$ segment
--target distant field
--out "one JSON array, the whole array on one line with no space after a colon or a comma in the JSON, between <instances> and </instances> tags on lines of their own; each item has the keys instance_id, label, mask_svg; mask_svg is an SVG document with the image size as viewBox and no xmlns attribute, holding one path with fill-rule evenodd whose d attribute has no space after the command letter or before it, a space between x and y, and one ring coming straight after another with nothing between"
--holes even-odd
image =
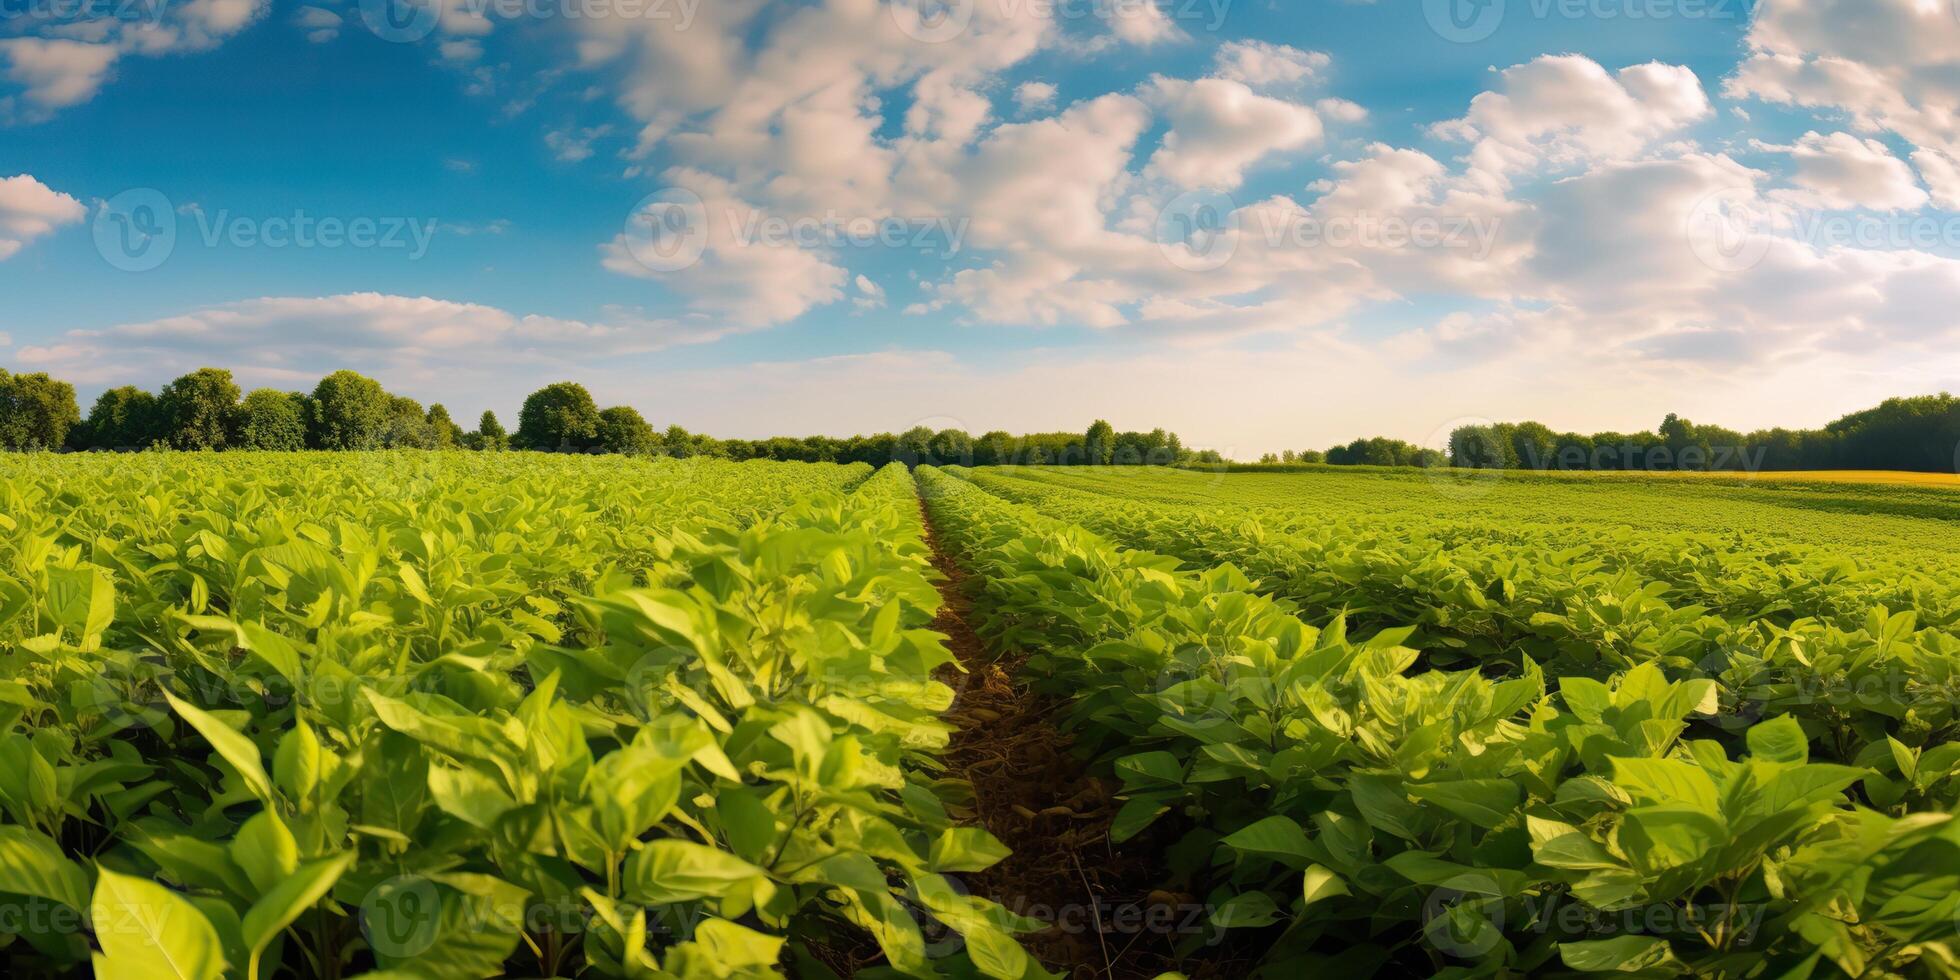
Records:
<instances>
[{"instance_id":1,"label":"distant field","mask_svg":"<svg viewBox=\"0 0 1960 980\"><path fill-rule=\"evenodd\" d=\"M1594 473L1575 474L1552 471L1522 471L1527 475L1539 475L1570 478L1597 477L1720 480L1739 482L1840 483L1942 487L1960 489L1960 474L1878 470L1834 470L1830 471L1768 471L1752 473L1686 471L1641 472L1637 471L1602 471Z\"/></svg>"},{"instance_id":2,"label":"distant field","mask_svg":"<svg viewBox=\"0 0 1960 980\"><path fill-rule=\"evenodd\" d=\"M1273 529L1354 526L1408 530L1428 538L1539 536L1541 540L1582 541L1611 528L1658 533L1689 531L1747 536L1747 548L1796 547L1829 549L1834 555L1859 557L1881 568L1935 567L1960 554L1960 494L1935 481L1960 479L1929 474L1840 472L1769 475L1739 479L1731 475L1468 472L1370 468L1316 467L1284 472L1215 473L1151 468L994 468L972 471L989 488L1039 486L1141 502L1197 508L1207 516L1240 511Z\"/></svg>"},{"instance_id":3,"label":"distant field","mask_svg":"<svg viewBox=\"0 0 1960 980\"><path fill-rule=\"evenodd\" d=\"M1906 474L1802 474L1757 480L1631 475L1530 475L1319 467L1233 474L1138 468L999 468L922 471L928 506L945 542L980 584L980 623L1001 647L1026 651L1029 682L1070 705L1065 725L1124 786L1108 836L1166 856L1170 880L1258 934L1269 975L1791 975L1912 976L1951 946L1913 948L1916 937L1952 937L1960 879L1931 865L1960 853L1960 745L1954 693L1960 674L1960 497L1935 479ZM1640 912L1626 933L1603 939L1582 924ZM1723 919L1746 910L1766 925L1744 939Z\"/></svg>"}]
</instances>

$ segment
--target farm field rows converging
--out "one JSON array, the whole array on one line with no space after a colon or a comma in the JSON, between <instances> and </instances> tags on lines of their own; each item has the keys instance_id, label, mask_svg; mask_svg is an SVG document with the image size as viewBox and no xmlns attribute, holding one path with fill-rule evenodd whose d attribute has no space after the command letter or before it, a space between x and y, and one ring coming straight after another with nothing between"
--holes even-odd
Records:
<instances>
[{"instance_id":1,"label":"farm field rows converging","mask_svg":"<svg viewBox=\"0 0 1960 980\"><path fill-rule=\"evenodd\" d=\"M1028 972L1012 918L941 876L991 864L1000 845L947 815L959 787L937 781L951 689L933 676L950 658L939 635L922 629L937 608L913 485L902 467L654 462L532 455L255 455L32 458L7 464L0 496L0 890L11 975L83 970L123 977L557 976L720 977L821 972L820 958L862 944L913 977L980 968L1006 978ZM954 964L928 959L923 925L956 927L965 940Z\"/></svg>"},{"instance_id":2,"label":"farm field rows converging","mask_svg":"<svg viewBox=\"0 0 1960 980\"><path fill-rule=\"evenodd\" d=\"M1214 943L1257 950L1268 975L1529 975L1594 972L1716 976L1953 976L1960 947L1960 832L1949 818L1959 796L1951 501L1911 493L1912 518L1886 511L1901 495L1887 488L1846 490L1830 513L1776 514L1814 501L1764 492L1666 482L1512 481L1443 485L1421 474L1214 475L1160 470L926 470L922 486L939 532L977 580L980 630L1005 648L1026 648L1037 688L1068 704L1066 729L1122 790L1110 838L1163 857L1164 893L1191 896L1209 912L1207 928L1172 937L1200 963ZM1885 549L1845 548L1861 535Z\"/></svg>"},{"instance_id":3,"label":"farm field rows converging","mask_svg":"<svg viewBox=\"0 0 1960 980\"><path fill-rule=\"evenodd\" d=\"M0 461L0 953L13 975L224 977L915 977L1433 975L1956 976L1960 933L1960 677L1960 498L1927 486L1453 477L1381 471L1220 474L1149 468L955 468L393 452L19 456ZM1035 783L1007 785L1031 734L1052 740Z\"/></svg>"}]
</instances>

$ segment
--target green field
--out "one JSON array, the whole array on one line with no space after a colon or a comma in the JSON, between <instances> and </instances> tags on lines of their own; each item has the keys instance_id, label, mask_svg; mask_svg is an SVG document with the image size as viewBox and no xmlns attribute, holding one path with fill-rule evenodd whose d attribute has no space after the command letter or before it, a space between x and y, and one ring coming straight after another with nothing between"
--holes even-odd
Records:
<instances>
[{"instance_id":1,"label":"green field","mask_svg":"<svg viewBox=\"0 0 1960 980\"><path fill-rule=\"evenodd\" d=\"M1940 977L1960 972L1960 596L1960 494L1913 482L1498 476L1362 469L1228 474L1149 468L920 468L494 453L12 455L0 460L0 954L10 974L160 977L862 977L1575 975Z\"/></svg>"}]
</instances>

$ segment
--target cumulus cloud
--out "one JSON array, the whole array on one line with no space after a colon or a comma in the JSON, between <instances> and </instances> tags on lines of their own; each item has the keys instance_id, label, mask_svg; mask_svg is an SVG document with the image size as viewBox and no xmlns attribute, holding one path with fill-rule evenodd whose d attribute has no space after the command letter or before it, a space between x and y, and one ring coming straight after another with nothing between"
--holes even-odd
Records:
<instances>
[{"instance_id":1,"label":"cumulus cloud","mask_svg":"<svg viewBox=\"0 0 1960 980\"><path fill-rule=\"evenodd\" d=\"M1612 74L1591 59L1575 55L1545 56L1504 70L1496 87L1473 98L1467 115L1435 126L1437 134L1473 144L1469 159L1476 170L1495 179L1545 166L1573 167L1599 160L1622 159L1637 155L1662 139L1711 114L1711 107L1697 77L1688 68L1654 63L1631 66Z\"/></svg>"},{"instance_id":2,"label":"cumulus cloud","mask_svg":"<svg viewBox=\"0 0 1960 980\"><path fill-rule=\"evenodd\" d=\"M1332 59L1326 54L1258 40L1231 41L1221 46L1215 56L1215 75L1257 88L1296 86L1314 80L1330 66Z\"/></svg>"},{"instance_id":3,"label":"cumulus cloud","mask_svg":"<svg viewBox=\"0 0 1960 980\"><path fill-rule=\"evenodd\" d=\"M1146 173L1164 178L1184 188L1234 189L1241 184L1247 169L1270 155L1300 149L1318 141L1323 131L1319 117L1310 107L1256 94L1245 83L1217 77L1186 81L1157 77L1145 89L1145 97L1162 110L1171 127L1150 162Z\"/></svg>"},{"instance_id":4,"label":"cumulus cloud","mask_svg":"<svg viewBox=\"0 0 1960 980\"><path fill-rule=\"evenodd\" d=\"M1178 40L1186 36L1163 9L1153 0L1133 0L1106 5L1104 14L1112 35L1121 41L1132 45L1147 46Z\"/></svg>"},{"instance_id":5,"label":"cumulus cloud","mask_svg":"<svg viewBox=\"0 0 1960 980\"><path fill-rule=\"evenodd\" d=\"M28 19L15 28L28 35L0 40L0 63L5 65L4 77L15 93L0 96L0 123L41 122L64 109L90 101L113 75L114 65L123 57L154 57L207 50L217 46L261 16L269 6L269 0L190 0L140 9L146 16L128 17L128 8L102 4L80 5L76 16L56 21ZM324 27L310 25L316 33Z\"/></svg>"},{"instance_id":6,"label":"cumulus cloud","mask_svg":"<svg viewBox=\"0 0 1960 980\"><path fill-rule=\"evenodd\" d=\"M1017 107L1026 112L1051 106L1056 98L1059 89L1052 84L1039 81L1028 81L1016 87L1014 96Z\"/></svg>"},{"instance_id":7,"label":"cumulus cloud","mask_svg":"<svg viewBox=\"0 0 1960 980\"><path fill-rule=\"evenodd\" d=\"M1842 110L1861 132L1891 131L1919 146L1953 156L1960 155L1960 21L1949 3L1932 0L1784 0L1759 6L1748 34L1749 55L1725 84L1725 92L1736 98L1753 97L1781 105Z\"/></svg>"},{"instance_id":8,"label":"cumulus cloud","mask_svg":"<svg viewBox=\"0 0 1960 980\"><path fill-rule=\"evenodd\" d=\"M0 179L0 262L12 257L33 241L50 234L60 226L80 222L86 215L86 208L76 198L53 190L30 175L23 174Z\"/></svg>"},{"instance_id":9,"label":"cumulus cloud","mask_svg":"<svg viewBox=\"0 0 1960 980\"><path fill-rule=\"evenodd\" d=\"M1934 202L1940 207L1947 210L1960 210L1960 161L1938 150L1919 149L1912 152L1911 159L1931 193Z\"/></svg>"},{"instance_id":10,"label":"cumulus cloud","mask_svg":"<svg viewBox=\"0 0 1960 980\"><path fill-rule=\"evenodd\" d=\"M286 386L310 382L333 370L349 367L405 381L455 374L483 376L528 365L588 363L717 339L736 329L697 318L664 321L624 312L601 323L513 313L490 306L423 297L356 293L321 297L268 297L207 307L179 315L91 330L73 330L49 342L20 347L13 356L18 363L85 383L113 383L131 380L158 381L206 364L223 362L253 383Z\"/></svg>"},{"instance_id":11,"label":"cumulus cloud","mask_svg":"<svg viewBox=\"0 0 1960 980\"><path fill-rule=\"evenodd\" d=\"M116 46L58 39L19 38L0 41L0 55L8 64L6 78L21 87L21 97L32 113L41 116L91 100L107 79L120 52Z\"/></svg>"},{"instance_id":12,"label":"cumulus cloud","mask_svg":"<svg viewBox=\"0 0 1960 980\"><path fill-rule=\"evenodd\" d=\"M819 225L764 225L769 214L743 199L730 181L703 172L683 169L668 172L670 182L694 195L700 203L678 211L661 201L630 215L623 231L600 248L604 267L619 274L658 281L686 299L693 310L727 318L748 328L786 322L816 307L843 299L848 272L817 249L803 247L807 235L815 235L819 245L832 230ZM668 217L677 215L686 226L677 228ZM694 250L690 253L670 252L670 246ZM669 261L677 254L688 254L688 259Z\"/></svg>"},{"instance_id":13,"label":"cumulus cloud","mask_svg":"<svg viewBox=\"0 0 1960 980\"><path fill-rule=\"evenodd\" d=\"M1811 207L1835 209L1914 210L1927 204L1930 196L1919 186L1911 168L1877 140L1864 139L1842 132L1826 135L1811 131L1790 146L1759 145L1759 149L1790 154L1795 168L1790 180L1798 188L1788 196L1792 201Z\"/></svg>"}]
</instances>

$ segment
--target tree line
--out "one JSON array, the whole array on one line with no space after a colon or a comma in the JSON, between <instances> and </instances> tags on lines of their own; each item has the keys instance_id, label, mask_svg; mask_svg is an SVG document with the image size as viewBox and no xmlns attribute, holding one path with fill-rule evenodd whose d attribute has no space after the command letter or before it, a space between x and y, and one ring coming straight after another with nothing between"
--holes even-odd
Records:
<instances>
[{"instance_id":1,"label":"tree line","mask_svg":"<svg viewBox=\"0 0 1960 980\"><path fill-rule=\"evenodd\" d=\"M326 375L310 393L260 389L244 394L227 369L203 368L177 378L154 393L130 385L105 390L83 418L72 385L44 374L0 374L0 450L132 451L156 448L184 450L332 450L415 449L517 450L795 461L979 465L1169 465L1224 462L1216 452L1187 450L1177 435L1163 430L1120 432L1100 419L1083 432L1012 434L998 430L975 436L958 429L913 428L904 432L847 437L780 437L762 440L718 439L673 425L658 430L631 406L599 408L587 389L573 381L549 384L524 399L515 433L508 432L493 412L483 412L474 430L464 430L440 403L427 406L387 391L378 381L348 370Z\"/></svg>"},{"instance_id":2,"label":"tree line","mask_svg":"<svg viewBox=\"0 0 1960 980\"><path fill-rule=\"evenodd\" d=\"M1775 428L1746 432L1691 421L1669 413L1653 432L1560 433L1537 421L1466 425L1451 431L1446 452L1388 438L1360 439L1328 450L1268 454L1261 462L1580 471L1682 471L1737 472L1861 469L1937 472L1960 471L1960 399L1945 394L1887 399L1877 407L1849 414L1819 429Z\"/></svg>"}]
</instances>

